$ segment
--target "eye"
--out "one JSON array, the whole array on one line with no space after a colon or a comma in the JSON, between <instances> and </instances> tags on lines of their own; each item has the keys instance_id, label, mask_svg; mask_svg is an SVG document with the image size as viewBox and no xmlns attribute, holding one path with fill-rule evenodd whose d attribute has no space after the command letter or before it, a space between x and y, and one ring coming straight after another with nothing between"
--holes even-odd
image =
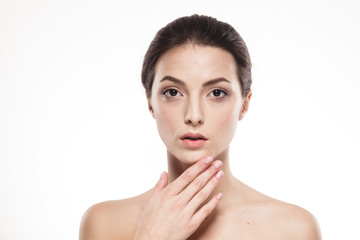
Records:
<instances>
[{"instance_id":1,"label":"eye","mask_svg":"<svg viewBox=\"0 0 360 240\"><path fill-rule=\"evenodd\" d=\"M227 95L229 94L225 91L220 89L214 89L214 90L210 92L209 96L212 97L219 99L217 98L223 98Z\"/></svg>"},{"instance_id":2,"label":"eye","mask_svg":"<svg viewBox=\"0 0 360 240\"><path fill-rule=\"evenodd\" d=\"M180 92L175 89L168 89L164 91L163 94L164 95L167 97L172 97L181 96Z\"/></svg>"}]
</instances>

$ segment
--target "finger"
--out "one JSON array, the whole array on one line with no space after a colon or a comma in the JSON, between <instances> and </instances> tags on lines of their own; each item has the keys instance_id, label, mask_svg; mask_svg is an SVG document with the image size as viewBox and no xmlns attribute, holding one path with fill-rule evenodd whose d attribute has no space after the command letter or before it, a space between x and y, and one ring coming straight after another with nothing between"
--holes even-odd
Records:
<instances>
[{"instance_id":1,"label":"finger","mask_svg":"<svg viewBox=\"0 0 360 240\"><path fill-rule=\"evenodd\" d=\"M171 186L169 189L169 194L173 195L177 195L180 192L190 183L202 172L207 168L208 168L211 163L213 160L213 158L209 156L200 160L190 167L185 171L174 181L170 184Z\"/></svg>"},{"instance_id":2,"label":"finger","mask_svg":"<svg viewBox=\"0 0 360 240\"><path fill-rule=\"evenodd\" d=\"M199 191L196 194L188 203L187 206L186 206L189 211L194 212L198 209L200 205L206 201L210 195L214 190L217 185L218 185L222 178L224 173L220 170L221 171L218 171L214 177L212 177L210 181Z\"/></svg>"},{"instance_id":3,"label":"finger","mask_svg":"<svg viewBox=\"0 0 360 240\"><path fill-rule=\"evenodd\" d=\"M179 195L181 195L180 197L186 205L194 196L197 193L207 184L210 184L210 187L214 187L210 189L208 189L212 191L215 186L217 182L213 183L209 182L210 179L220 170L222 166L222 162L219 160L213 162L213 164L204 171L191 182ZM209 195L208 194L205 199L202 200L205 201Z\"/></svg>"},{"instance_id":4,"label":"finger","mask_svg":"<svg viewBox=\"0 0 360 240\"><path fill-rule=\"evenodd\" d=\"M190 226L196 230L205 219L209 216L220 201L221 200L223 195L222 193L218 193L206 204L197 212L193 215L192 220L191 218Z\"/></svg>"},{"instance_id":5,"label":"finger","mask_svg":"<svg viewBox=\"0 0 360 240\"><path fill-rule=\"evenodd\" d=\"M168 182L168 175L165 171L161 174L160 178L156 184L153 190L153 191L152 195L155 195L159 193L167 186Z\"/></svg>"}]
</instances>

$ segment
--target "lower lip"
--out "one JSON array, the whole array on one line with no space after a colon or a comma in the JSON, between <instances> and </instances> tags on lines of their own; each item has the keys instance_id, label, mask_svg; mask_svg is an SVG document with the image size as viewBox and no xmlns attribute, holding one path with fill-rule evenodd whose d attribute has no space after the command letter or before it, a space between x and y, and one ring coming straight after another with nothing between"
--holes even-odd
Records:
<instances>
[{"instance_id":1,"label":"lower lip","mask_svg":"<svg viewBox=\"0 0 360 240\"><path fill-rule=\"evenodd\" d=\"M206 141L207 140L201 139L197 140L185 139L181 139L181 140L185 146L192 147L200 147L204 145Z\"/></svg>"}]
</instances>

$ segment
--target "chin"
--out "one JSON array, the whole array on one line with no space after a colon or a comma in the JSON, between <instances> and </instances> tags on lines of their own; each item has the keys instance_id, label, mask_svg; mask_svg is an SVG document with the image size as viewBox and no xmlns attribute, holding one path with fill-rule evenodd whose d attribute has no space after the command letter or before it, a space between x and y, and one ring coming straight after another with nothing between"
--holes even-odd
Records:
<instances>
[{"instance_id":1,"label":"chin","mask_svg":"<svg viewBox=\"0 0 360 240\"><path fill-rule=\"evenodd\" d=\"M176 153L171 153L168 149L168 153L173 157L184 164L191 165L195 163L201 159L205 157L210 156L215 157L211 152L203 150L204 151L198 150L187 150Z\"/></svg>"}]
</instances>

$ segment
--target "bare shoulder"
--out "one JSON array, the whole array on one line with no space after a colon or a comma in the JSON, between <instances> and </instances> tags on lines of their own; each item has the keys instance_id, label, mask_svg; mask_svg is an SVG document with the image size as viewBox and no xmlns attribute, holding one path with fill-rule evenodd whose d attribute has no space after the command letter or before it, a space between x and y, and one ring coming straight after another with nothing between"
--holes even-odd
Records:
<instances>
[{"instance_id":1,"label":"bare shoulder","mask_svg":"<svg viewBox=\"0 0 360 240\"><path fill-rule=\"evenodd\" d=\"M96 204L90 207L84 214L82 218L79 235L79 240L116 239L125 240L132 239L136 229L137 220L142 212L148 193L149 192L144 193L144 194L131 198L120 200L108 201Z\"/></svg>"},{"instance_id":2,"label":"bare shoulder","mask_svg":"<svg viewBox=\"0 0 360 240\"><path fill-rule=\"evenodd\" d=\"M241 183L241 192L238 192L238 196L234 202L230 206L231 210L229 216L228 222L237 224L230 224L233 226L232 231L237 232L237 235L247 239L261 239L265 238L272 239L313 240L321 240L321 235L317 221L311 213L305 209L298 206L281 201L267 196Z\"/></svg>"},{"instance_id":3,"label":"bare shoulder","mask_svg":"<svg viewBox=\"0 0 360 240\"><path fill-rule=\"evenodd\" d=\"M255 229L257 222L259 228L257 230L275 239L311 240L320 240L321 238L320 230L316 219L310 212L303 208L296 205L284 202L264 195L253 190L254 201L249 201L249 208L254 217Z\"/></svg>"},{"instance_id":4,"label":"bare shoulder","mask_svg":"<svg viewBox=\"0 0 360 240\"><path fill-rule=\"evenodd\" d=\"M267 229L280 237L279 239L308 240L320 240L321 236L318 224L316 219L310 212L305 209L298 206L280 201L279 200L271 199L268 203L263 206L268 209L264 211L268 220L269 221L274 220L273 229ZM277 232L273 232L276 228Z\"/></svg>"}]
</instances>

